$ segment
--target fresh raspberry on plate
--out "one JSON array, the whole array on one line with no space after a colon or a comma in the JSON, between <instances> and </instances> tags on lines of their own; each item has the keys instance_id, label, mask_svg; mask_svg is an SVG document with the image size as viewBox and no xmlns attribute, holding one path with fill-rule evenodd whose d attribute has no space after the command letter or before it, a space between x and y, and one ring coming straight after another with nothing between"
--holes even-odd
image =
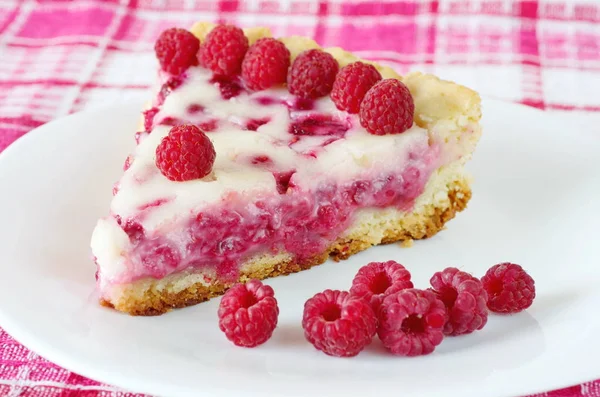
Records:
<instances>
[{"instance_id":1,"label":"fresh raspberry on plate","mask_svg":"<svg viewBox=\"0 0 600 397\"><path fill-rule=\"evenodd\" d=\"M386 348L395 355L406 356L415 356L428 354L434 351L435 347L441 343L444 337L443 329L446 318L446 310L443 304L432 291L411 288L402 290L386 296L381 305L378 315L379 324L378 335Z\"/></svg>"},{"instance_id":2,"label":"fresh raspberry on plate","mask_svg":"<svg viewBox=\"0 0 600 397\"><path fill-rule=\"evenodd\" d=\"M273 86L285 83L290 63L290 53L283 43L273 38L261 38L254 43L248 50L242 62L242 76L249 89L256 90L263 90Z\"/></svg>"},{"instance_id":3,"label":"fresh raspberry on plate","mask_svg":"<svg viewBox=\"0 0 600 397\"><path fill-rule=\"evenodd\" d=\"M159 170L169 179L173 181L185 181L202 178L209 174L212 169L216 155L213 144L207 136L197 127L193 125L179 125L171 128L168 135L162 139L156 150L156 164Z\"/></svg>"},{"instance_id":4,"label":"fresh raspberry on plate","mask_svg":"<svg viewBox=\"0 0 600 397\"><path fill-rule=\"evenodd\" d=\"M520 265L506 262L498 264L491 267L481 279L484 288L487 292L488 296L487 306L492 312L507 313L516 313L524 310L531 306L535 297L535 283L533 279Z\"/></svg>"},{"instance_id":5,"label":"fresh raspberry on plate","mask_svg":"<svg viewBox=\"0 0 600 397\"><path fill-rule=\"evenodd\" d=\"M355 62L345 66L340 70L335 79L331 93L331 98L338 109L354 114L359 112L361 102L370 88L383 78L378 70L372 65L361 62Z\"/></svg>"},{"instance_id":6,"label":"fresh raspberry on plate","mask_svg":"<svg viewBox=\"0 0 600 397\"><path fill-rule=\"evenodd\" d=\"M409 129L413 125L414 109L414 102L411 93L403 83L396 79L386 79L379 82L369 89L364 98L360 106L359 116L361 125L370 133L376 135L399 134Z\"/></svg>"},{"instance_id":7,"label":"fresh raspberry on plate","mask_svg":"<svg viewBox=\"0 0 600 397\"><path fill-rule=\"evenodd\" d=\"M190 32L184 29L176 28L171 28L162 32L155 44L155 53L162 69L167 72L174 75L179 75L189 67L197 64L197 55L200 45L200 41Z\"/></svg>"},{"instance_id":8,"label":"fresh raspberry on plate","mask_svg":"<svg viewBox=\"0 0 600 397\"><path fill-rule=\"evenodd\" d=\"M241 29L232 25L219 25L212 30L201 45L199 50L198 57L200 65L211 70L217 75L226 76L231 77L240 74L242 61L249 47L248 40Z\"/></svg>"},{"instance_id":9,"label":"fresh raspberry on plate","mask_svg":"<svg viewBox=\"0 0 600 397\"><path fill-rule=\"evenodd\" d=\"M258 280L253 279L244 284L239 283L230 288L222 297L218 310L219 326L229 340L238 346L247 347L254 347L264 343L270 338L277 325L279 310L277 302L272 288Z\"/></svg>"},{"instance_id":10,"label":"fresh raspberry on plate","mask_svg":"<svg viewBox=\"0 0 600 397\"><path fill-rule=\"evenodd\" d=\"M444 333L452 336L471 333L473 331L482 329L487 322L488 312L486 305L487 299L487 294L480 280L474 277L470 274L453 267L449 267L440 272L436 272L430 280L433 290L445 305L448 312L448 320L444 327Z\"/></svg>"},{"instance_id":11,"label":"fresh raspberry on plate","mask_svg":"<svg viewBox=\"0 0 600 397\"><path fill-rule=\"evenodd\" d=\"M315 295L305 302L302 324L306 339L318 349L331 356L346 357L355 356L371 342L376 330L377 320L369 304L363 300L352 297L348 292L329 289Z\"/></svg>"},{"instance_id":12,"label":"fresh raspberry on plate","mask_svg":"<svg viewBox=\"0 0 600 397\"><path fill-rule=\"evenodd\" d=\"M330 93L334 83L339 66L334 57L330 54L318 49L312 49L303 52L295 59L289 71L287 78L288 90L293 94L302 98L315 99L326 95Z\"/></svg>"},{"instance_id":13,"label":"fresh raspberry on plate","mask_svg":"<svg viewBox=\"0 0 600 397\"><path fill-rule=\"evenodd\" d=\"M385 262L372 262L360 268L353 280L352 285L349 292L352 296L363 299L370 303L375 313L378 313L379 308L385 296L409 288L413 288L410 272L402 265L392 260Z\"/></svg>"}]
</instances>

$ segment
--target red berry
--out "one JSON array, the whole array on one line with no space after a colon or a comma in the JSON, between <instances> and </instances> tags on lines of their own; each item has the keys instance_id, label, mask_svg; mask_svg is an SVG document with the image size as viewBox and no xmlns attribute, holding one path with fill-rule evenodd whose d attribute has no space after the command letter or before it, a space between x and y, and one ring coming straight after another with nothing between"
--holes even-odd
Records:
<instances>
[{"instance_id":1,"label":"red berry","mask_svg":"<svg viewBox=\"0 0 600 397\"><path fill-rule=\"evenodd\" d=\"M215 131L218 127L218 120L214 119L212 119L207 121L199 123L197 126L203 131L206 132L210 132Z\"/></svg>"},{"instance_id":2,"label":"red berry","mask_svg":"<svg viewBox=\"0 0 600 397\"><path fill-rule=\"evenodd\" d=\"M371 342L376 330L377 320L369 304L363 300L352 297L348 292L327 289L307 300L305 304L302 324L306 339L318 349L331 356L346 357L355 356Z\"/></svg>"},{"instance_id":3,"label":"red berry","mask_svg":"<svg viewBox=\"0 0 600 397\"><path fill-rule=\"evenodd\" d=\"M356 62L346 66L341 69L336 78L331 93L331 98L338 109L354 114L359 112L361 102L370 88L383 78L373 65L367 64L360 62Z\"/></svg>"},{"instance_id":4,"label":"red berry","mask_svg":"<svg viewBox=\"0 0 600 397\"><path fill-rule=\"evenodd\" d=\"M395 355L406 356L415 356L428 354L434 351L435 347L443 341L443 329L446 316L446 310L443 304L432 291L413 289L405 289L386 296L382 302L378 317L379 322L378 335L386 348Z\"/></svg>"},{"instance_id":5,"label":"red berry","mask_svg":"<svg viewBox=\"0 0 600 397\"><path fill-rule=\"evenodd\" d=\"M315 99L326 95L330 93L334 83L339 67L338 63L332 55L317 49L312 49L303 52L295 59L288 74L287 79L288 88L291 93L300 97L310 99Z\"/></svg>"},{"instance_id":6,"label":"red berry","mask_svg":"<svg viewBox=\"0 0 600 397\"><path fill-rule=\"evenodd\" d=\"M487 306L491 311L503 313L516 313L526 309L531 306L535 297L535 284L533 279L520 265L509 263L501 263L491 267L481 279L484 288L488 294Z\"/></svg>"},{"instance_id":7,"label":"red berry","mask_svg":"<svg viewBox=\"0 0 600 397\"><path fill-rule=\"evenodd\" d=\"M229 340L238 346L247 347L254 347L264 343L270 338L277 325L279 310L272 288L258 280L249 280L246 284L238 283L229 289L222 298L218 310L219 326Z\"/></svg>"},{"instance_id":8,"label":"red berry","mask_svg":"<svg viewBox=\"0 0 600 397\"><path fill-rule=\"evenodd\" d=\"M385 262L372 262L361 268L353 279L352 286L349 291L352 296L363 299L370 303L375 313L378 313L379 308L385 296L409 288L413 288L410 272L402 265L392 260Z\"/></svg>"},{"instance_id":9,"label":"red berry","mask_svg":"<svg viewBox=\"0 0 600 397\"><path fill-rule=\"evenodd\" d=\"M242 92L243 88L238 80L239 79L233 79L222 76L213 76L209 82L217 85L221 93L222 98L226 100L238 96Z\"/></svg>"},{"instance_id":10,"label":"red berry","mask_svg":"<svg viewBox=\"0 0 600 397\"><path fill-rule=\"evenodd\" d=\"M169 179L173 181L184 181L202 178L210 173L216 156L215 150L213 145L209 138L197 127L193 125L179 125L172 128L167 136L163 138L156 150L156 164L160 171Z\"/></svg>"},{"instance_id":11,"label":"red berry","mask_svg":"<svg viewBox=\"0 0 600 397\"><path fill-rule=\"evenodd\" d=\"M190 32L184 29L176 28L171 28L162 32L155 44L155 53L162 69L167 72L174 75L179 75L189 67L197 64L197 53L201 42Z\"/></svg>"},{"instance_id":12,"label":"red berry","mask_svg":"<svg viewBox=\"0 0 600 397\"><path fill-rule=\"evenodd\" d=\"M240 74L242 61L249 47L248 40L241 29L235 26L229 25L219 25L212 30L206 37L205 41L201 44L198 57L201 66L209 69L218 75L231 77Z\"/></svg>"},{"instance_id":13,"label":"red berry","mask_svg":"<svg viewBox=\"0 0 600 397\"><path fill-rule=\"evenodd\" d=\"M288 69L290 65L290 53L283 43L273 38L261 38L254 43L248 50L242 63L242 76L248 87L253 90L263 90L273 86L285 83Z\"/></svg>"},{"instance_id":14,"label":"red berry","mask_svg":"<svg viewBox=\"0 0 600 397\"><path fill-rule=\"evenodd\" d=\"M448 320L443 328L446 335L456 335L467 334L483 328L487 321L488 315L488 311L486 305L487 299L487 295L480 280L465 272L458 270L457 268L449 267L440 272L436 272L430 280L433 290L445 305L448 312Z\"/></svg>"},{"instance_id":15,"label":"red berry","mask_svg":"<svg viewBox=\"0 0 600 397\"><path fill-rule=\"evenodd\" d=\"M144 131L148 132L152 130L154 118L155 116L159 111L158 107L153 107L144 111L143 110L144 120Z\"/></svg>"},{"instance_id":16,"label":"red berry","mask_svg":"<svg viewBox=\"0 0 600 397\"><path fill-rule=\"evenodd\" d=\"M411 127L413 123L414 109L414 102L409 90L403 83L396 79L386 79L379 82L369 89L364 98L360 106L359 116L361 124L369 133L377 135L396 134L402 133Z\"/></svg>"}]
</instances>

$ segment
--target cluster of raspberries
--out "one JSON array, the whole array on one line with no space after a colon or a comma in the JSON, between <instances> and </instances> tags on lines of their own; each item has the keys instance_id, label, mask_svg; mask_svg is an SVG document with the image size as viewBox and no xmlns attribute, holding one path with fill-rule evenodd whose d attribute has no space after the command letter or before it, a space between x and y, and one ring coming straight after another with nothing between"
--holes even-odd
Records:
<instances>
[{"instance_id":1,"label":"cluster of raspberries","mask_svg":"<svg viewBox=\"0 0 600 397\"><path fill-rule=\"evenodd\" d=\"M395 134L401 133L412 127L414 114L414 101L407 87L398 79L383 79L380 73L373 65L361 62L352 63L340 69L338 63L332 55L320 49L310 49L301 53L292 61L290 52L282 42L270 37L262 38L250 44L242 29L231 25L217 25L202 42L186 29L172 28L162 32L155 44L155 52L162 69L173 75L180 75L189 67L199 65L210 70L220 79L234 78L240 76L247 89L256 91L286 84L289 92L301 98L314 99L329 95L338 109L359 115L361 125L369 132L376 135Z\"/></svg>"},{"instance_id":2,"label":"cluster of raspberries","mask_svg":"<svg viewBox=\"0 0 600 397\"><path fill-rule=\"evenodd\" d=\"M451 266L436 273L430 279L431 289L415 289L411 279L411 274L404 266L394 261L370 263L360 269L354 278L349 291L327 290L316 294L305 302L302 325L306 339L318 349L331 356L346 357L355 356L367 346L377 334L387 350L398 356L415 356L429 354L448 336L468 334L483 328L487 322L488 310L501 313L516 313L530 307L535 297L534 280L518 264L502 263L491 267L481 279ZM223 295L218 312L219 327L233 343L239 346L252 347L262 344L270 338L276 328L279 311L273 289L258 280L252 280L244 284L236 284Z\"/></svg>"}]
</instances>

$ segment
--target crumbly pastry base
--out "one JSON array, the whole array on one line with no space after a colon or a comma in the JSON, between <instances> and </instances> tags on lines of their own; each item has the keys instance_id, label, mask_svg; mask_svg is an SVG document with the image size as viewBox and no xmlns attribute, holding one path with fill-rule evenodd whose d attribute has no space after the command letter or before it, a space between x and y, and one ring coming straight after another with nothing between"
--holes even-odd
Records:
<instances>
[{"instance_id":1,"label":"crumbly pastry base","mask_svg":"<svg viewBox=\"0 0 600 397\"><path fill-rule=\"evenodd\" d=\"M348 258L352 255L375 245L431 237L443 229L445 224L466 207L471 195L468 178L464 175L461 163L444 168L432 177L424 193L418 198L414 210L407 214L391 208L363 210L357 214L354 224L323 253L303 261L295 261L288 253L272 254L265 254L249 259L241 268L239 283L253 278L262 279L295 273L323 263L330 257L337 261ZM223 294L233 284L222 282L208 271L175 273L160 280L152 279L142 279L129 284L113 286L108 295L101 299L101 304L134 315L159 315L174 309L193 305Z\"/></svg>"}]
</instances>

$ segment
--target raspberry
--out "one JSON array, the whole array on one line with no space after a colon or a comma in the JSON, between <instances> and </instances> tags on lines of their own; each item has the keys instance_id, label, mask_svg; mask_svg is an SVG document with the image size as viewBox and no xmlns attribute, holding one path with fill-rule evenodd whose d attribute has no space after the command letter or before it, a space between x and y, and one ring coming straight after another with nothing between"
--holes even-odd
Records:
<instances>
[{"instance_id":1,"label":"raspberry","mask_svg":"<svg viewBox=\"0 0 600 397\"><path fill-rule=\"evenodd\" d=\"M318 349L331 356L346 357L355 356L371 342L376 330L376 317L368 303L360 299L354 298L347 292L328 289L312 297L305 302L302 325L306 339Z\"/></svg>"},{"instance_id":2,"label":"raspberry","mask_svg":"<svg viewBox=\"0 0 600 397\"><path fill-rule=\"evenodd\" d=\"M526 309L531 306L535 297L535 286L533 278L519 265L510 263L501 263L491 267L481 279L484 288L488 294L487 307L492 311L502 313L516 313Z\"/></svg>"},{"instance_id":3,"label":"raspberry","mask_svg":"<svg viewBox=\"0 0 600 397\"><path fill-rule=\"evenodd\" d=\"M251 119L250 119L246 122L245 129L251 131L257 131L258 128L263 125L269 122L271 118L265 117L267 118Z\"/></svg>"},{"instance_id":4,"label":"raspberry","mask_svg":"<svg viewBox=\"0 0 600 397\"><path fill-rule=\"evenodd\" d=\"M124 231L128 236L131 243L135 244L139 242L143 239L145 235L145 231L142 225L136 221L132 220L128 220L123 224L119 223Z\"/></svg>"},{"instance_id":5,"label":"raspberry","mask_svg":"<svg viewBox=\"0 0 600 397\"><path fill-rule=\"evenodd\" d=\"M444 323L446 318L446 311L444 305L432 291L422 290L412 288L403 290L386 296L382 302L378 317L379 322L378 335L386 348L395 355L406 356L413 356L429 354L434 351L435 347L441 343L444 337L443 332Z\"/></svg>"},{"instance_id":6,"label":"raspberry","mask_svg":"<svg viewBox=\"0 0 600 397\"><path fill-rule=\"evenodd\" d=\"M167 72L174 75L179 75L189 67L197 64L197 53L201 42L190 32L184 29L176 28L171 28L162 32L155 44L155 53L162 69Z\"/></svg>"},{"instance_id":7,"label":"raspberry","mask_svg":"<svg viewBox=\"0 0 600 397\"><path fill-rule=\"evenodd\" d=\"M165 101L168 96L182 84L182 80L177 77L171 77L167 82L162 85L157 97L157 101L156 105L160 107Z\"/></svg>"},{"instance_id":8,"label":"raspberry","mask_svg":"<svg viewBox=\"0 0 600 397\"><path fill-rule=\"evenodd\" d=\"M370 88L383 78L373 65L367 64L360 62L356 62L346 66L341 69L336 78L331 93L332 100L338 109L354 114L359 113L361 102Z\"/></svg>"},{"instance_id":9,"label":"raspberry","mask_svg":"<svg viewBox=\"0 0 600 397\"><path fill-rule=\"evenodd\" d=\"M312 136L332 136L343 137L347 131L351 128L351 124L346 120L341 120L335 117L328 115L315 114L296 118L291 123L288 130L289 133L294 135L301 136L305 135Z\"/></svg>"},{"instance_id":10,"label":"raspberry","mask_svg":"<svg viewBox=\"0 0 600 397\"><path fill-rule=\"evenodd\" d=\"M184 181L202 178L210 173L215 159L216 154L212 143L208 137L197 127L193 125L179 125L172 128L167 136L163 138L156 150L156 164L160 171L169 179L173 181Z\"/></svg>"},{"instance_id":11,"label":"raspberry","mask_svg":"<svg viewBox=\"0 0 600 397\"><path fill-rule=\"evenodd\" d=\"M243 89L237 79L232 79L221 76L213 76L209 82L217 85L221 93L222 98L226 100L237 96L241 93Z\"/></svg>"},{"instance_id":12,"label":"raspberry","mask_svg":"<svg viewBox=\"0 0 600 397\"><path fill-rule=\"evenodd\" d=\"M247 347L254 347L264 343L271 337L278 320L279 310L273 289L259 280L253 279L244 284L239 283L230 288L224 295L221 300L218 311L219 326L229 340L238 346Z\"/></svg>"},{"instance_id":13,"label":"raspberry","mask_svg":"<svg viewBox=\"0 0 600 397\"><path fill-rule=\"evenodd\" d=\"M300 97L310 99L315 99L326 95L330 93L334 83L339 66L335 58L331 55L318 49L312 49L303 52L295 59L288 74L287 79L288 88L291 93Z\"/></svg>"},{"instance_id":14,"label":"raspberry","mask_svg":"<svg viewBox=\"0 0 600 397\"><path fill-rule=\"evenodd\" d=\"M248 50L242 63L242 76L248 87L253 90L263 90L279 84L285 83L288 69L290 65L290 53L283 43L273 38L261 38L252 45Z\"/></svg>"},{"instance_id":15,"label":"raspberry","mask_svg":"<svg viewBox=\"0 0 600 397\"><path fill-rule=\"evenodd\" d=\"M158 113L159 109L157 107L153 107L144 111L143 110L144 120L144 131L148 131L148 132L152 130L154 118L157 113Z\"/></svg>"},{"instance_id":16,"label":"raspberry","mask_svg":"<svg viewBox=\"0 0 600 397\"><path fill-rule=\"evenodd\" d=\"M248 40L241 29L235 26L229 25L219 25L212 30L206 37L205 41L201 44L198 56L200 65L211 70L217 75L232 77L241 72L241 65L245 54L249 47Z\"/></svg>"},{"instance_id":17,"label":"raspberry","mask_svg":"<svg viewBox=\"0 0 600 397\"><path fill-rule=\"evenodd\" d=\"M392 260L385 262L372 262L361 268L353 279L352 286L349 291L352 296L363 299L370 303L375 313L378 313L381 303L386 296L404 289L413 288L410 272L402 265Z\"/></svg>"},{"instance_id":18,"label":"raspberry","mask_svg":"<svg viewBox=\"0 0 600 397\"><path fill-rule=\"evenodd\" d=\"M458 270L457 268L449 267L440 272L436 272L430 280L433 290L445 305L448 312L448 320L443 328L446 335L456 335L467 334L483 328L487 321L488 315L488 311L486 306L487 298L487 294L479 280L468 273Z\"/></svg>"},{"instance_id":19,"label":"raspberry","mask_svg":"<svg viewBox=\"0 0 600 397\"><path fill-rule=\"evenodd\" d=\"M369 89L364 98L360 106L359 116L361 125L370 133L375 135L398 134L404 132L412 126L414 113L414 104L413 99L407 87L397 79L386 79L379 82Z\"/></svg>"},{"instance_id":20,"label":"raspberry","mask_svg":"<svg viewBox=\"0 0 600 397\"><path fill-rule=\"evenodd\" d=\"M207 121L199 123L197 126L203 131L206 132L210 132L215 131L218 127L218 120L212 119Z\"/></svg>"}]
</instances>

